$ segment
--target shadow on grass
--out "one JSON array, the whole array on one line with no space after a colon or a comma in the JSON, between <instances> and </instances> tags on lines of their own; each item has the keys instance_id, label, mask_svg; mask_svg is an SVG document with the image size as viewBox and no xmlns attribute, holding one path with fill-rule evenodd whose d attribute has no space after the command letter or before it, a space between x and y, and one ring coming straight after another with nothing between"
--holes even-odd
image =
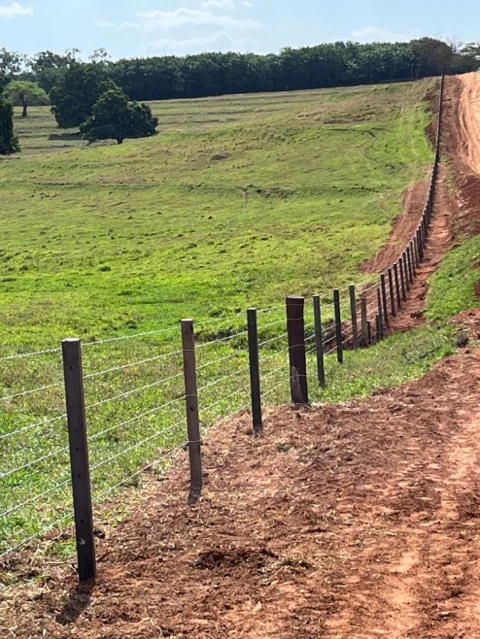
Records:
<instances>
[{"instance_id":1,"label":"shadow on grass","mask_svg":"<svg viewBox=\"0 0 480 639\"><path fill-rule=\"evenodd\" d=\"M53 141L74 141L83 140L81 132L73 132L71 133L53 133L49 135L48 140Z\"/></svg>"}]
</instances>

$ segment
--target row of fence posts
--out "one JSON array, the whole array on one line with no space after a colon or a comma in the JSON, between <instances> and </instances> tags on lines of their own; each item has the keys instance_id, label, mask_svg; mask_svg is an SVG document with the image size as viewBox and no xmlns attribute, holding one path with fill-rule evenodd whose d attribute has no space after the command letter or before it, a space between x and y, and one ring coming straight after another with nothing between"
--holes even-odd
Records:
<instances>
[{"instance_id":1,"label":"row of fence posts","mask_svg":"<svg viewBox=\"0 0 480 639\"><path fill-rule=\"evenodd\" d=\"M62 344L75 524L79 577L81 581L92 579L96 573L95 549L86 417L81 345L79 339L67 339ZM427 202L419 225L409 244L395 264L380 276L380 281L376 290L375 341L369 316L367 295L361 294L359 315L355 285L349 287L351 335L351 346L356 349L383 339L393 317L402 309L424 256L433 211L440 156L441 125L443 108L444 77L442 77L438 128L434 164ZM200 496L203 482L201 442L195 349L194 321L189 319L181 321L190 475L189 504L195 504ZM305 297L288 296L286 305L291 401L298 406L309 405L305 324ZM257 309L249 308L247 314L252 417L254 435L259 436L263 431L262 403L257 314ZM315 295L313 299L315 342L318 383L323 389L326 385L324 330L320 295ZM344 335L345 321L342 321L340 289L333 292L334 317L334 336L329 341L335 339L337 362L343 365L345 348Z\"/></svg>"}]
</instances>

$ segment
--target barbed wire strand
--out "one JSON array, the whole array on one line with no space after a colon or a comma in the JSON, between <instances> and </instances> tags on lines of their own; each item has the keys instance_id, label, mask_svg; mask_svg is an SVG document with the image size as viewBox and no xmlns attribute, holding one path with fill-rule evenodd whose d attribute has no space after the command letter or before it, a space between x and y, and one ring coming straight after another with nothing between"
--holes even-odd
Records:
<instances>
[{"instance_id":1,"label":"barbed wire strand","mask_svg":"<svg viewBox=\"0 0 480 639\"><path fill-rule=\"evenodd\" d=\"M54 422L67 417L66 413L55 417L48 420L44 422L39 422L32 424L26 426L0 435L0 440L10 437L17 434L23 433L38 427L42 427L50 424Z\"/></svg>"},{"instance_id":2,"label":"barbed wire strand","mask_svg":"<svg viewBox=\"0 0 480 639\"><path fill-rule=\"evenodd\" d=\"M111 402L116 401L155 387L163 384L183 376L183 372L170 377L159 380L150 384L127 391L116 396L111 397L89 405L85 407L85 410L96 408Z\"/></svg>"},{"instance_id":3,"label":"barbed wire strand","mask_svg":"<svg viewBox=\"0 0 480 639\"><path fill-rule=\"evenodd\" d=\"M0 402L3 402L21 397L27 396L36 393L41 392L55 388L63 388L63 384L60 382L55 383L47 385L33 389L24 391L10 395L2 397L0 397Z\"/></svg>"},{"instance_id":4,"label":"barbed wire strand","mask_svg":"<svg viewBox=\"0 0 480 639\"><path fill-rule=\"evenodd\" d=\"M56 484L52 487L35 496L28 499L21 503L16 505L0 513L0 518L4 518L10 515L24 507L30 504L35 503L40 499L53 492L63 487L71 484L71 477L61 482Z\"/></svg>"},{"instance_id":5,"label":"barbed wire strand","mask_svg":"<svg viewBox=\"0 0 480 639\"><path fill-rule=\"evenodd\" d=\"M130 419L124 421L107 429L101 431L89 437L89 442L95 441L101 437L111 432L119 429L146 417L159 412L159 411L171 406L178 402L183 401L187 398L183 394L183 396L170 401L159 406L149 410Z\"/></svg>"}]
</instances>

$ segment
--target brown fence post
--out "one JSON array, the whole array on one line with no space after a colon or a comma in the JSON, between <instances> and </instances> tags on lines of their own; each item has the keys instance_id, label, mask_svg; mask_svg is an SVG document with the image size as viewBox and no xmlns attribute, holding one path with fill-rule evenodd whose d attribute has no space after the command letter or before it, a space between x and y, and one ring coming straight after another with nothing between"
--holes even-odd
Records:
<instances>
[{"instance_id":1,"label":"brown fence post","mask_svg":"<svg viewBox=\"0 0 480 639\"><path fill-rule=\"evenodd\" d=\"M413 239L412 239L409 245L409 253L411 262L412 276L412 282L416 277L416 262L414 248L414 243Z\"/></svg>"},{"instance_id":2,"label":"brown fence post","mask_svg":"<svg viewBox=\"0 0 480 639\"><path fill-rule=\"evenodd\" d=\"M250 308L247 310L248 330L249 362L250 370L251 399L252 409L253 429L256 436L259 436L263 431L261 396L260 373L258 341L257 308Z\"/></svg>"},{"instance_id":3,"label":"brown fence post","mask_svg":"<svg viewBox=\"0 0 480 639\"><path fill-rule=\"evenodd\" d=\"M405 278L404 270L403 265L403 259L402 256L399 260L400 282L401 286L402 298L403 301L406 301L407 297L406 293Z\"/></svg>"},{"instance_id":4,"label":"brown fence post","mask_svg":"<svg viewBox=\"0 0 480 639\"><path fill-rule=\"evenodd\" d=\"M370 340L369 341L368 319L367 296L364 294L362 294L361 299L361 315L362 337L362 347L368 347Z\"/></svg>"},{"instance_id":5,"label":"brown fence post","mask_svg":"<svg viewBox=\"0 0 480 639\"><path fill-rule=\"evenodd\" d=\"M407 292L410 291L410 285L408 268L407 255L406 250L405 250L402 255L402 260L404 276L404 280Z\"/></svg>"},{"instance_id":6,"label":"brown fence post","mask_svg":"<svg viewBox=\"0 0 480 639\"><path fill-rule=\"evenodd\" d=\"M378 328L378 332L379 340L383 339L383 329L384 323L382 305L382 296L380 288L378 289L377 290L377 294L378 316L379 323Z\"/></svg>"},{"instance_id":7,"label":"brown fence post","mask_svg":"<svg viewBox=\"0 0 480 639\"><path fill-rule=\"evenodd\" d=\"M381 291L383 306L383 317L384 323L387 328L389 327L389 318L387 298L386 283L386 278L384 272L381 275Z\"/></svg>"},{"instance_id":8,"label":"brown fence post","mask_svg":"<svg viewBox=\"0 0 480 639\"><path fill-rule=\"evenodd\" d=\"M352 327L353 335L353 344L355 349L358 349L359 345L358 326L357 310L356 293L356 289L354 284L349 287L350 298L351 314Z\"/></svg>"},{"instance_id":9,"label":"brown fence post","mask_svg":"<svg viewBox=\"0 0 480 639\"><path fill-rule=\"evenodd\" d=\"M321 387L325 388L326 384L324 354L323 331L321 309L321 302L319 294L313 297L316 343L317 367L318 380Z\"/></svg>"},{"instance_id":10,"label":"brown fence post","mask_svg":"<svg viewBox=\"0 0 480 639\"><path fill-rule=\"evenodd\" d=\"M96 574L96 564L92 506L85 405L81 343L79 339L67 339L62 342L63 363L65 387L69 443L76 539L79 578L82 582L94 578Z\"/></svg>"},{"instance_id":11,"label":"brown fence post","mask_svg":"<svg viewBox=\"0 0 480 639\"><path fill-rule=\"evenodd\" d=\"M399 265L397 261L394 265L394 271L395 285L397 300L397 305L399 312L401 309L402 303L400 287L399 274Z\"/></svg>"},{"instance_id":12,"label":"brown fence post","mask_svg":"<svg viewBox=\"0 0 480 639\"><path fill-rule=\"evenodd\" d=\"M181 321L182 333L183 354L184 368L185 390L187 418L189 458L190 464L190 476L191 480L189 498L189 504L193 504L197 503L200 497L203 484L202 461L197 383L195 348L195 342L193 320L189 319L185 319Z\"/></svg>"},{"instance_id":13,"label":"brown fence post","mask_svg":"<svg viewBox=\"0 0 480 639\"><path fill-rule=\"evenodd\" d=\"M414 277L413 276L413 268L411 256L410 245L408 245L406 250L407 264L408 271L410 283L412 286Z\"/></svg>"},{"instance_id":14,"label":"brown fence post","mask_svg":"<svg viewBox=\"0 0 480 639\"><path fill-rule=\"evenodd\" d=\"M287 299L287 325L289 348L290 374L291 394L292 402L296 405L309 405L307 374L305 342L305 332L304 311L305 301L303 297L295 296L289 296Z\"/></svg>"},{"instance_id":15,"label":"brown fence post","mask_svg":"<svg viewBox=\"0 0 480 639\"><path fill-rule=\"evenodd\" d=\"M388 270L389 289L390 297L391 309L391 313L392 317L396 317L395 298L394 287L392 266Z\"/></svg>"},{"instance_id":16,"label":"brown fence post","mask_svg":"<svg viewBox=\"0 0 480 639\"><path fill-rule=\"evenodd\" d=\"M337 288L334 291L334 303L335 319L336 335L337 357L338 362L342 364L344 360L343 355L343 339L342 328L341 311L340 292Z\"/></svg>"}]
</instances>

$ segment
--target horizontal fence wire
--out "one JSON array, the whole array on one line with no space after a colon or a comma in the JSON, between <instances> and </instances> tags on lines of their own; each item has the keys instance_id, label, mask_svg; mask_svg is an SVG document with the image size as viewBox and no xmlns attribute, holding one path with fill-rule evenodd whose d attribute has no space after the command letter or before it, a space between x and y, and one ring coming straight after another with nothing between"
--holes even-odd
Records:
<instances>
[{"instance_id":1,"label":"horizontal fence wire","mask_svg":"<svg viewBox=\"0 0 480 639\"><path fill-rule=\"evenodd\" d=\"M201 363L196 372L205 372L205 381L196 392L205 396L205 407L200 403L200 413L208 415L223 404L229 406L235 397L249 392L250 384L241 385L219 398L214 397L218 386L246 374L249 370L249 365L215 378L219 373L214 367L246 356L248 350L236 348L235 340L247 337L245 313L239 313L228 317L217 317L194 323L196 329L202 329L205 336L216 331L220 337L204 342L198 340L195 349L201 354L211 347L221 349L230 346L235 350L222 356L223 350L219 350L220 357ZM289 366L289 347L276 350L275 343L288 337L288 332L270 336L267 332L286 322L285 316L265 324L260 323L257 327L259 337L258 344L261 374L262 397L269 397L283 386L286 392L290 382L290 375L286 374L283 379L277 380ZM130 438L137 432L126 427L163 411L186 400L186 396L182 394L175 398L143 411L139 410L138 400L133 410L134 414L114 425L110 425L93 433L88 440L92 447L94 456L107 452L101 447L107 445L100 441L118 430ZM166 437L171 434L181 434L178 430L185 420L172 420L172 424L156 425L155 432L123 446L121 450L97 461L90 469L94 473L122 457L129 456L129 464L139 463L131 453L161 437ZM169 440L173 448L139 468L127 474L121 481L117 481L121 468L102 479L101 490L95 495L95 504L99 502L117 489L189 446L189 441L177 446L174 441ZM58 491L67 490L72 480L62 472L60 480L35 494L24 494L17 503L6 505L0 515L1 520L44 501ZM35 459L18 463L15 468L0 472L0 481L27 470L33 470L14 490L24 490L32 476L45 472L40 466L62 455L68 456L68 446L60 446ZM166 386L171 382L182 379L183 371L96 401L86 406L88 420L92 410L165 385L164 399L173 391ZM85 382L184 355L183 349L155 355L89 372L84 376ZM354 332L350 317L350 286L338 288L342 313L342 340L346 352L353 344ZM165 328L82 343L84 349L132 340L144 337L170 335L177 330L180 338L180 326ZM359 285L355 287L357 307L362 297L367 299L367 320L375 320L378 309L377 299L378 291L383 292L379 281ZM0 440L4 441L38 429L46 429L66 418L66 412L47 419L35 421L0 434ZM0 403L43 394L48 397L49 391L63 387L61 381L1 396ZM337 346L334 323L330 319L324 323L322 338L325 358L336 352ZM0 363L58 354L62 352L61 347L14 354L0 357ZM12 552L60 524L72 519L69 513L16 544L11 545L2 555ZM304 326L306 355L310 356L316 352L316 335L312 334L314 323L307 323L304 317L294 321L302 321ZM440 135L440 123L438 125L436 154L427 205L432 203L437 169ZM386 301L386 308L390 315L394 307L399 312L404 304L398 305L396 290L387 281L387 291L393 293L393 305L389 294ZM269 313L284 313L286 307L284 303L256 310L259 317L267 317ZM415 231L403 250L399 250L399 257L383 271L385 273L401 260L407 248L418 237ZM333 307L333 295L324 293L320 298L324 307ZM222 324L230 324L229 332L238 324L238 332L222 337ZM249 403L235 412L218 416L224 420L249 408ZM431 211L426 207L422 219L428 230ZM111 416L102 412L96 419L110 422ZM311 309L312 298L304 299L304 309ZM263 373L264 365L271 360L274 368ZM274 346L274 352L264 355L267 346ZM52 427L52 435L58 436L59 431ZM264 388L270 380L274 382L273 386ZM130 410L130 402L121 409ZM413 265L416 272L416 259L414 254ZM225 413L225 405L217 411ZM281 358L285 358L281 365L276 365ZM148 423L150 432L154 423ZM361 326L357 334L361 337Z\"/></svg>"}]
</instances>

